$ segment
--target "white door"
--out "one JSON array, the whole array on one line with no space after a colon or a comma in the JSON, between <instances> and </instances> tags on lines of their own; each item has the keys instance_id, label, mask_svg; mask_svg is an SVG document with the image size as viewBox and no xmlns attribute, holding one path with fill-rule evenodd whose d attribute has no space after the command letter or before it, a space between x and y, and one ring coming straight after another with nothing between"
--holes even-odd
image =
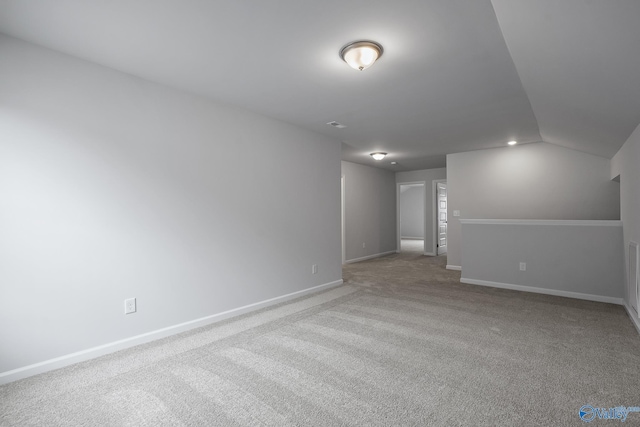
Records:
<instances>
[{"instance_id":1,"label":"white door","mask_svg":"<svg viewBox=\"0 0 640 427\"><path fill-rule=\"evenodd\" d=\"M437 183L437 218L438 216L437 225L437 254L439 255L447 252L447 190L446 183Z\"/></svg>"}]
</instances>

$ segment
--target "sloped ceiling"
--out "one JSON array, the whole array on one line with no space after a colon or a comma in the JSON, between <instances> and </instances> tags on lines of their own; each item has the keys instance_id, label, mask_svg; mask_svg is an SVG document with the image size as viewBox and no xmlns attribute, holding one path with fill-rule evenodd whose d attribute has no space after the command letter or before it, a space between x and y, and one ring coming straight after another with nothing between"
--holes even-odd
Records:
<instances>
[{"instance_id":1,"label":"sloped ceiling","mask_svg":"<svg viewBox=\"0 0 640 427\"><path fill-rule=\"evenodd\" d=\"M614 155L640 122L640 0L540 0L530 1L492 0L505 39L534 112L544 141L610 158Z\"/></svg>"},{"instance_id":2,"label":"sloped ceiling","mask_svg":"<svg viewBox=\"0 0 640 427\"><path fill-rule=\"evenodd\" d=\"M343 141L343 159L398 171L445 166L445 154L503 146L511 138L523 143L544 141L611 158L640 121L640 29L640 0L403 0L391 2L366 0L279 1L129 0L0 0L0 33L17 38L221 102L245 108ZM362 73L351 69L337 56L341 46L358 39L374 39L386 48L382 59ZM390 156L378 163L367 155L374 151L387 151ZM334 120L348 126L339 130L325 124Z\"/></svg>"}]
</instances>

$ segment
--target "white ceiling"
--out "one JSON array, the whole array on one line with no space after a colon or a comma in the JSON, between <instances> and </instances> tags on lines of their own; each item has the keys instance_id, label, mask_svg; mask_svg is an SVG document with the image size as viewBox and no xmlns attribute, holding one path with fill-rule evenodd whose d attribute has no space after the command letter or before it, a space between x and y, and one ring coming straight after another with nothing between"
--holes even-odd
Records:
<instances>
[{"instance_id":1,"label":"white ceiling","mask_svg":"<svg viewBox=\"0 0 640 427\"><path fill-rule=\"evenodd\" d=\"M544 141L611 158L640 121L640 0L382 0L262 1L238 0L0 0L0 32L154 81L254 111L343 141L343 159L399 171L445 166L445 154L503 146L510 138L524 143ZM342 46L357 39L372 39L384 45L384 55L372 68L361 72L350 69L337 55ZM367 153L384 150L390 154L383 162L374 162ZM348 126L339 130L325 124L334 120Z\"/></svg>"}]
</instances>

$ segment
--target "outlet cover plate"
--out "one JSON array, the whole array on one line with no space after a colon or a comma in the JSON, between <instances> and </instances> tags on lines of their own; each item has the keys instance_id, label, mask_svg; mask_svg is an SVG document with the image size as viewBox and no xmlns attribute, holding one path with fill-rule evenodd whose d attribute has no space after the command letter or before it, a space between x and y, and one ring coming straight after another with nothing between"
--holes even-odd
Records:
<instances>
[{"instance_id":1,"label":"outlet cover plate","mask_svg":"<svg viewBox=\"0 0 640 427\"><path fill-rule=\"evenodd\" d=\"M125 314L130 314L135 313L137 309L136 306L136 298L125 299Z\"/></svg>"}]
</instances>

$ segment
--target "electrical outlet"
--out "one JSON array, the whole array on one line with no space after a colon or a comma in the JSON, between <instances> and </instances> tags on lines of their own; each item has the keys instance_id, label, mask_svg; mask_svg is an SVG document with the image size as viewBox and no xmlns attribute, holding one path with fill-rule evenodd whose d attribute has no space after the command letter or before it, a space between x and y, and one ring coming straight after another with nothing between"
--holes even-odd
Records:
<instances>
[{"instance_id":1,"label":"electrical outlet","mask_svg":"<svg viewBox=\"0 0 640 427\"><path fill-rule=\"evenodd\" d=\"M520 271L526 271L526 262L521 262L520 261L519 266Z\"/></svg>"},{"instance_id":2,"label":"electrical outlet","mask_svg":"<svg viewBox=\"0 0 640 427\"><path fill-rule=\"evenodd\" d=\"M318 265L314 264L313 266L312 264L312 274L317 274L318 272Z\"/></svg>"},{"instance_id":3,"label":"electrical outlet","mask_svg":"<svg viewBox=\"0 0 640 427\"><path fill-rule=\"evenodd\" d=\"M363 241L362 246L364 249L366 246L366 245Z\"/></svg>"},{"instance_id":4,"label":"electrical outlet","mask_svg":"<svg viewBox=\"0 0 640 427\"><path fill-rule=\"evenodd\" d=\"M125 314L131 314L136 312L137 311L136 306L136 298L125 299Z\"/></svg>"}]
</instances>

